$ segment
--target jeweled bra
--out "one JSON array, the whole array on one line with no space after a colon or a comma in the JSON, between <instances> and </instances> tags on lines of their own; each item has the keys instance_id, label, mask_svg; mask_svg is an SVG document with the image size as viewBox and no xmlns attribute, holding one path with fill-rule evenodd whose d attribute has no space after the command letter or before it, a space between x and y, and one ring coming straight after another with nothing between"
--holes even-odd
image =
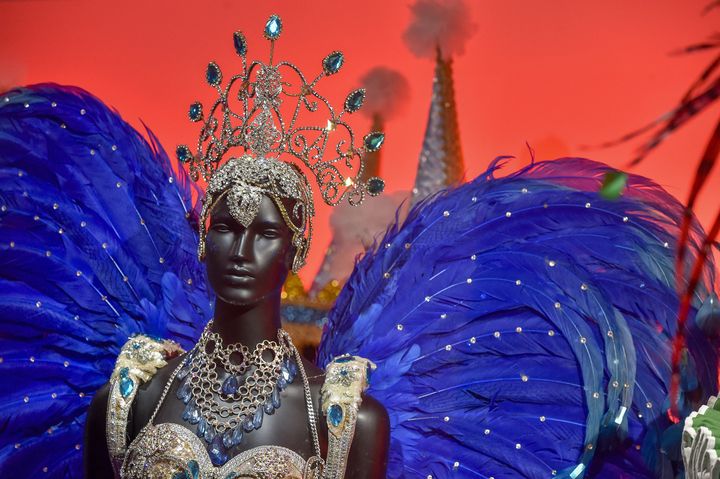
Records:
<instances>
[{"instance_id":1,"label":"jeweled bra","mask_svg":"<svg viewBox=\"0 0 720 479\"><path fill-rule=\"evenodd\" d=\"M205 447L205 442L192 431L179 424L169 423L153 424L155 416L183 364L179 365L170 377L152 417L132 442L127 444L128 415L139 386L153 377L157 370L166 365L169 359L183 352L176 343L140 335L130 338L121 351L111 378L107 417L107 434L108 448L116 476L123 479L233 479L248 478L271 479L341 479L344 475L361 400L361 394L367 385L368 371L375 366L368 360L352 356L339 357L328 366L322 393L322 410L326 417L329 433L328 455L325 461L316 456L306 459L286 448L272 445L256 447L233 457L221 466L214 466ZM315 443L315 450L319 452L319 445Z\"/></svg>"}]
</instances>

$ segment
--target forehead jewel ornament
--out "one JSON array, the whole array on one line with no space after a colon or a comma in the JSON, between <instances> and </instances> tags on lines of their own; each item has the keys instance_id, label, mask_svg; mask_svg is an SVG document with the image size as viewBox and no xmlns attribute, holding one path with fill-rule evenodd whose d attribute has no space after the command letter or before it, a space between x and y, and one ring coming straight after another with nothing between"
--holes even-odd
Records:
<instances>
[{"instance_id":1,"label":"forehead jewel ornament","mask_svg":"<svg viewBox=\"0 0 720 479\"><path fill-rule=\"evenodd\" d=\"M269 62L247 61L248 44L242 32L233 33L235 51L241 59L242 69L223 85L223 75L217 63L212 61L208 64L205 75L208 84L215 88L219 96L207 110L199 101L189 106L190 121L203 122L195 153L187 145L178 145L176 152L179 160L188 165L191 178L196 181L201 178L208 183L200 218L199 258L204 259L208 217L216 203L226 195L231 216L245 227L249 226L257 214L263 194L272 199L293 235L292 242L297 249L292 268L296 273L305 262L311 238L314 206L309 177L313 177L326 204L334 206L345 200L352 205L359 205L367 195L376 196L384 190L384 181L376 176L363 181L364 153L379 150L385 139L383 132L371 132L358 141L343 116L360 110L365 98L365 89L350 91L339 112L315 89L319 81L340 71L345 59L341 52L333 51L322 60L322 71L311 81L294 64L284 61L273 63L275 42L282 33L283 25L279 16L273 14L265 24L264 35L270 42Z\"/></svg>"}]
</instances>

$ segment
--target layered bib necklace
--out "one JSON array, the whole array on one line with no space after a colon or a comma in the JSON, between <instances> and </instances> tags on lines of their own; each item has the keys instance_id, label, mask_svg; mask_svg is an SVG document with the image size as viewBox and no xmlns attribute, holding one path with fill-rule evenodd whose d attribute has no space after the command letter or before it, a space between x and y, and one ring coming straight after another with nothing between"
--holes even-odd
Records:
<instances>
[{"instance_id":1,"label":"layered bib necklace","mask_svg":"<svg viewBox=\"0 0 720 479\"><path fill-rule=\"evenodd\" d=\"M278 329L278 342L266 340L258 344L253 351L239 343L224 345L219 334L210 331L212 319L206 327L194 348L189 352L177 374L180 384L175 395L186 405L182 416L183 420L196 427L196 434L205 440L212 463L219 467L228 460L228 451L241 443L244 435L262 427L264 414L272 414L280 405L280 392L292 383L298 371L299 356L287 332Z\"/></svg>"}]
</instances>

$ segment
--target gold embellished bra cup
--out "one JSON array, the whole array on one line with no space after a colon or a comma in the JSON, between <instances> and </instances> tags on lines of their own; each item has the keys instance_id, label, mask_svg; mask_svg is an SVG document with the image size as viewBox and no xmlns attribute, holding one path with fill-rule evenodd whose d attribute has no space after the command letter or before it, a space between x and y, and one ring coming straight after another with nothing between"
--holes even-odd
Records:
<instances>
[{"instance_id":1,"label":"gold embellished bra cup","mask_svg":"<svg viewBox=\"0 0 720 479\"><path fill-rule=\"evenodd\" d=\"M180 425L172 423L162 423L157 425L147 425L129 446L120 474L123 479L234 479L247 478L270 479L303 479L306 466L306 461L296 453L286 448L277 446L264 446L253 448L232 458L221 467L214 467L201 439L188 429Z\"/></svg>"}]
</instances>

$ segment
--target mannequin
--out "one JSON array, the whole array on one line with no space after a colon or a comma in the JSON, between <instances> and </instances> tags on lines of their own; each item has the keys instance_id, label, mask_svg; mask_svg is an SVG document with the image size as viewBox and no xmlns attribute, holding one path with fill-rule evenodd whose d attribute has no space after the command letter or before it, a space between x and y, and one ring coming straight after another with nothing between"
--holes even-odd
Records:
<instances>
[{"instance_id":1,"label":"mannequin","mask_svg":"<svg viewBox=\"0 0 720 479\"><path fill-rule=\"evenodd\" d=\"M280 292L291 266L295 251L291 243L291 232L272 199L264 194L258 213L247 229L230 216L226 196L219 200L210 215L205 262L209 281L216 294L215 313L212 330L220 335L225 344L240 342L251 348L265 339L275 339L280 326ZM302 382L296 380L282 392L282 406L271 416L267 416L261 428L247 435L235 454L263 445L271 444L288 448L308 459L313 453ZM370 396L364 396L359 412L345 476L350 479L377 479L385 477L389 440L389 418L383 406ZM112 479L113 475L105 440L105 420L109 388L106 384L96 395L89 410L85 438L85 471L87 477ZM128 437L131 442L147 423L170 376L182 359L183 355L171 360L140 388L134 401L128 423ZM317 418L322 456L327 454L327 428L320 410L320 392L324 379L324 371L304 360ZM154 420L155 424L167 422L190 426L181 419L185 405L174 394L178 384L173 384ZM283 200L287 209L291 209L290 200Z\"/></svg>"}]
</instances>

